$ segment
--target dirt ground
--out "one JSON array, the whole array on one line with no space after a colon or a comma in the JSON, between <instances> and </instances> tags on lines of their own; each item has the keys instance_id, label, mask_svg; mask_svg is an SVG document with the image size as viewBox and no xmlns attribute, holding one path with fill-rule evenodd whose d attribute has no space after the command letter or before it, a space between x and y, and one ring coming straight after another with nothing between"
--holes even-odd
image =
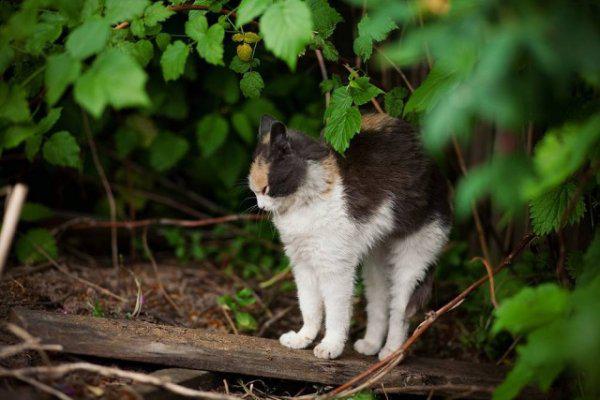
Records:
<instances>
[{"instance_id":1,"label":"dirt ground","mask_svg":"<svg viewBox=\"0 0 600 400\"><path fill-rule=\"evenodd\" d=\"M0 280L0 320L6 321L12 308L17 306L63 313L112 318L132 318L153 323L204 329L215 332L234 333L230 314L218 304L219 295L232 294L246 285L254 289L258 300L250 310L259 323L256 332L244 333L276 338L282 333L300 326L301 321L294 292L278 290L277 284L265 290L259 290L259 282L243 281L230 270L223 270L210 263L187 263L183 265L175 261L158 259L158 277L150 263L140 263L118 269L74 260L65 262L66 270L61 271L51 265L12 268ZM47 382L74 398L136 398L127 388L129 381L103 378L90 373L74 373L62 378ZM267 395L292 395L325 389L316 385L260 380L221 374L218 385L212 390L248 395L248 388L259 397ZM451 339L457 334L455 325L448 320L437 324L413 350L416 355L443 358L450 358L474 361L479 355L462 351L460 341ZM0 360L0 366L10 369L40 364L40 358L34 351ZM363 301L357 300L357 311L351 335L357 337L364 326ZM153 366L103 360L92 361L147 372L158 369ZM0 380L0 391L19 389L24 397L32 390L17 382ZM0 330L0 345L17 343L17 339L5 330ZM60 354L51 356L52 361L76 361L84 358ZM109 295L108 291L127 300L121 301ZM136 302L139 309L136 313Z\"/></svg>"}]
</instances>

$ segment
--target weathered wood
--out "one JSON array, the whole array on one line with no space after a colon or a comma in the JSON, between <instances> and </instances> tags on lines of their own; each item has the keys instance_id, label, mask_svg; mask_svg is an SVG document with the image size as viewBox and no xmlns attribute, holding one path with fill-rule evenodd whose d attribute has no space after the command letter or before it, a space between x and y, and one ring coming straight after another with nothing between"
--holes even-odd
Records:
<instances>
[{"instance_id":1,"label":"weathered wood","mask_svg":"<svg viewBox=\"0 0 600 400\"><path fill-rule=\"evenodd\" d=\"M96 318L84 316L64 315L18 308L13 311L12 318L34 336L39 337L45 343L62 345L65 352L178 367L329 384L340 384L367 368L377 359L359 355L348 349L341 358L334 360L316 359L310 350L294 350L283 347L275 340L247 336L209 333L201 330L159 325L137 321ZM503 379L504 371L497 366L456 361L413 357L408 357L405 361L388 374L382 381L386 386L420 388L414 392L422 392L423 387L430 386L448 388L445 392L452 392L452 385L459 387L462 393L466 386L473 388L473 393L486 394Z\"/></svg>"},{"instance_id":2,"label":"weathered wood","mask_svg":"<svg viewBox=\"0 0 600 400\"><path fill-rule=\"evenodd\" d=\"M216 382L216 374L206 371L181 368L168 368L155 371L151 375L168 381L174 383L194 389L209 390ZM180 400L186 398L184 397L151 385L143 384L135 384L127 388L136 395L145 400Z\"/></svg>"}]
</instances>

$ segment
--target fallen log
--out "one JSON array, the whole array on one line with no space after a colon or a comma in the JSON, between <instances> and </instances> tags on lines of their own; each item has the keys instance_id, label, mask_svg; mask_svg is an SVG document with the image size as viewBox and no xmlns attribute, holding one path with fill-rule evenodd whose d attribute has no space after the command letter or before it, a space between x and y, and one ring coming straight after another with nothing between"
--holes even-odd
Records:
<instances>
[{"instance_id":1,"label":"fallen log","mask_svg":"<svg viewBox=\"0 0 600 400\"><path fill-rule=\"evenodd\" d=\"M12 311L12 320L20 325L32 335L41 339L43 344L59 344L68 353L155 364L167 366L318 383L334 385L344 382L370 366L377 359L359 355L348 349L341 358L334 360L316 359L310 350L294 350L283 347L275 340L248 336L210 333L202 330L159 325L138 321L97 318L85 316L66 315L17 308ZM505 370L494 365L415 357L408 358L382 379L383 387L406 388L406 392L421 393L428 387L437 388L436 394L464 394L466 387L471 391L466 397L489 397L491 392L503 379Z\"/></svg>"}]
</instances>

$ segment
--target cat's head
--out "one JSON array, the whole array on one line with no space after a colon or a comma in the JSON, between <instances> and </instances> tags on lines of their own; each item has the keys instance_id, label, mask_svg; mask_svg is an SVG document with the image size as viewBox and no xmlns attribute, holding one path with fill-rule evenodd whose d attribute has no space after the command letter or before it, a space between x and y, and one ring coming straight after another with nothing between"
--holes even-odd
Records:
<instances>
[{"instance_id":1,"label":"cat's head","mask_svg":"<svg viewBox=\"0 0 600 400\"><path fill-rule=\"evenodd\" d=\"M327 184L331 184L330 174L333 160L330 150L326 145L302 133L287 129L285 125L271 116L265 115L261 118L258 141L248 179L250 189L255 193L259 208L269 211L276 212L291 206L299 201L307 201L314 196L319 194Z\"/></svg>"}]
</instances>

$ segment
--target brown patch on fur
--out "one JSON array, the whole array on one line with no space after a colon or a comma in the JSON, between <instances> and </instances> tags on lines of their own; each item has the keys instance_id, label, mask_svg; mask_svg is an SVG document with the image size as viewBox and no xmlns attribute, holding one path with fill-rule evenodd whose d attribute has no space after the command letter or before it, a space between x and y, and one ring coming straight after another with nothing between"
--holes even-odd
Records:
<instances>
[{"instance_id":1,"label":"brown patch on fur","mask_svg":"<svg viewBox=\"0 0 600 400\"><path fill-rule=\"evenodd\" d=\"M378 113L376 114L366 114L362 116L361 127L361 131L372 131L379 132L383 131L386 127L394 123L394 118L386 114Z\"/></svg>"},{"instance_id":2,"label":"brown patch on fur","mask_svg":"<svg viewBox=\"0 0 600 400\"><path fill-rule=\"evenodd\" d=\"M261 143L264 144L268 145L270 142L270 131L269 133L265 133L261 138Z\"/></svg>"},{"instance_id":3,"label":"brown patch on fur","mask_svg":"<svg viewBox=\"0 0 600 400\"><path fill-rule=\"evenodd\" d=\"M268 179L269 165L266 160L262 157L257 157L253 162L250 169L250 185L253 190L260 192L268 185Z\"/></svg>"},{"instance_id":4,"label":"brown patch on fur","mask_svg":"<svg viewBox=\"0 0 600 400\"><path fill-rule=\"evenodd\" d=\"M323 166L326 172L327 176L326 180L327 186L322 194L326 196L330 194L336 181L340 178L340 173L338 165L335 157L332 152L322 163Z\"/></svg>"}]
</instances>

